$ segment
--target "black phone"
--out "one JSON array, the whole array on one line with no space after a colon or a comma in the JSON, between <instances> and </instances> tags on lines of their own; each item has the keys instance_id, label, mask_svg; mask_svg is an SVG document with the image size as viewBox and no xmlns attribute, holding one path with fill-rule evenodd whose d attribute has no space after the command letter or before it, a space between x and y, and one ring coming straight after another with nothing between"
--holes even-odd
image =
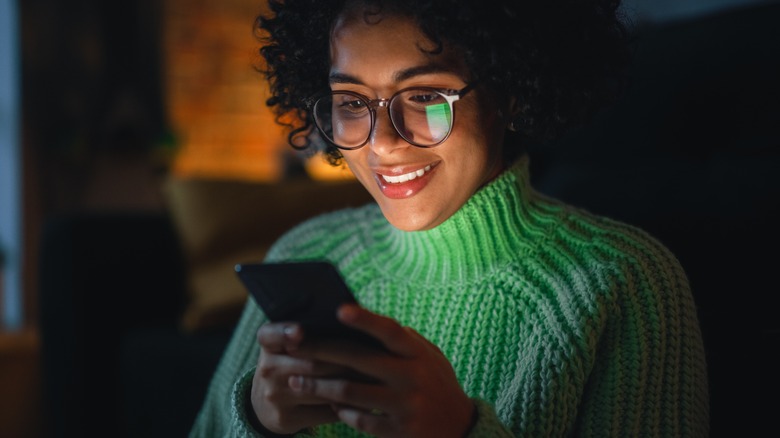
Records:
<instances>
[{"instance_id":1,"label":"black phone","mask_svg":"<svg viewBox=\"0 0 780 438\"><path fill-rule=\"evenodd\" d=\"M274 322L291 321L301 324L306 338L346 339L381 347L379 341L366 333L343 325L336 317L338 307L345 303L358 303L335 266L327 261L291 261L271 263L252 263L236 264L235 269L238 276L270 321Z\"/></svg>"}]
</instances>

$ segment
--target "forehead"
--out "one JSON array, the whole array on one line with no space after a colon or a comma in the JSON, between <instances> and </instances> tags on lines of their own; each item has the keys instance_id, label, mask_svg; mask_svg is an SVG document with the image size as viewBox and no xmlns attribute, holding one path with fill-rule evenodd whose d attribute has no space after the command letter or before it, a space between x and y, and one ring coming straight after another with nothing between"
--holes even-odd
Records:
<instances>
[{"instance_id":1,"label":"forehead","mask_svg":"<svg viewBox=\"0 0 780 438\"><path fill-rule=\"evenodd\" d=\"M414 19L406 16L394 14L370 14L363 11L350 11L341 15L334 24L330 40L330 54L331 72L348 72L352 70L362 70L365 74L374 75L394 69L405 69L434 64L438 69L451 72L465 77L467 72L464 62L458 51L445 43L440 45L431 40L419 27Z\"/></svg>"}]
</instances>

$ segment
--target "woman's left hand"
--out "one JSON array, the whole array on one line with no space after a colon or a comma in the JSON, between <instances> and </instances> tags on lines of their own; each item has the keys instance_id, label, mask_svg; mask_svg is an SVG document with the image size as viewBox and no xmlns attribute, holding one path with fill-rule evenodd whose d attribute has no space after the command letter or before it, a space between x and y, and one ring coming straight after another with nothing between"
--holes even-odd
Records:
<instances>
[{"instance_id":1,"label":"woman's left hand","mask_svg":"<svg viewBox=\"0 0 780 438\"><path fill-rule=\"evenodd\" d=\"M325 341L302 345L293 355L349 367L369 378L356 380L303 376L290 376L289 383L292 390L334 401L333 407L341 421L359 430L382 437L464 437L471 426L475 406L463 391L448 360L438 348L413 329L402 326L394 320L371 312L355 305L345 305L340 308L338 316L343 323L372 335L384 344L386 351L351 343Z\"/></svg>"}]
</instances>

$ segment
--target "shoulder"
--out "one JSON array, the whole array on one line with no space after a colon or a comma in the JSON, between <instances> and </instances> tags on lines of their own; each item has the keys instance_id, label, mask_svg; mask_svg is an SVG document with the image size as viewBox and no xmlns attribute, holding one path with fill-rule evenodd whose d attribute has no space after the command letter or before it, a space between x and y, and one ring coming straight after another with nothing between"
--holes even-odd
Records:
<instances>
[{"instance_id":1,"label":"shoulder","mask_svg":"<svg viewBox=\"0 0 780 438\"><path fill-rule=\"evenodd\" d=\"M652 290L657 294L673 293L687 295L689 288L687 277L676 255L658 239L644 230L631 224L593 213L587 210L539 194L534 197L533 206L538 222L545 224L539 233L532 263L534 267L560 280L558 283L575 289L579 283L586 290L610 302L630 290Z\"/></svg>"},{"instance_id":2,"label":"shoulder","mask_svg":"<svg viewBox=\"0 0 780 438\"><path fill-rule=\"evenodd\" d=\"M554 332L561 334L575 330L579 339L592 339L613 321L619 325L644 324L651 320L672 325L679 323L678 318L694 320L696 312L688 279L678 259L662 242L641 228L553 200L543 200L547 224L546 231L530 256L524 259L522 269L518 274L524 280L522 293L537 311L530 317L544 327L560 325ZM549 319L549 313L573 316L573 320L582 322L582 326L570 325L571 319ZM664 330L664 327L644 326L648 330ZM585 342L583 348L590 344Z\"/></svg>"},{"instance_id":3,"label":"shoulder","mask_svg":"<svg viewBox=\"0 0 780 438\"><path fill-rule=\"evenodd\" d=\"M676 263L676 257L661 241L640 227L602 215L596 214L586 209L535 192L534 201L535 208L550 226L547 227L547 245L552 247L561 246L575 252L584 251L593 254L600 254L604 258L612 260L639 257L645 257L663 259L673 259Z\"/></svg>"},{"instance_id":4,"label":"shoulder","mask_svg":"<svg viewBox=\"0 0 780 438\"><path fill-rule=\"evenodd\" d=\"M557 235L577 245L581 245L595 254L601 254L605 257L630 263L659 263L675 270L680 270L679 262L676 257L666 245L645 230L634 225L603 216L597 215L576 207L568 207L565 211L563 222L564 226L559 228Z\"/></svg>"},{"instance_id":5,"label":"shoulder","mask_svg":"<svg viewBox=\"0 0 780 438\"><path fill-rule=\"evenodd\" d=\"M277 240L270 249L267 257L267 261L324 257L328 251L337 246L360 235L383 217L377 205L372 202L360 207L347 208L321 214L294 226Z\"/></svg>"}]
</instances>

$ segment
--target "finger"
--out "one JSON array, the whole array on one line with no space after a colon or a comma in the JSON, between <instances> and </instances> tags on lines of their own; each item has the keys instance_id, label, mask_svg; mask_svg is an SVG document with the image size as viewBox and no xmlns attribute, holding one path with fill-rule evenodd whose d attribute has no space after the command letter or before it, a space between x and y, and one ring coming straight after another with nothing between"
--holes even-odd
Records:
<instances>
[{"instance_id":1,"label":"finger","mask_svg":"<svg viewBox=\"0 0 780 438\"><path fill-rule=\"evenodd\" d=\"M299 324L293 323L265 323L258 329L257 336L257 342L262 346L264 350L275 353L287 353L296 350L303 340L303 331Z\"/></svg>"},{"instance_id":2,"label":"finger","mask_svg":"<svg viewBox=\"0 0 780 438\"><path fill-rule=\"evenodd\" d=\"M338 419L356 430L369 434L378 435L382 432L390 430L393 424L387 416L375 411L366 411L343 406L338 408L336 412Z\"/></svg>"},{"instance_id":3,"label":"finger","mask_svg":"<svg viewBox=\"0 0 780 438\"><path fill-rule=\"evenodd\" d=\"M289 356L306 360L322 362L343 367L350 371L338 377L349 380L375 383L381 381L388 383L397 382L400 376L404 376L403 368L407 359L401 358L386 351L352 342L335 340L333 341L324 340L313 343L305 343Z\"/></svg>"},{"instance_id":4,"label":"finger","mask_svg":"<svg viewBox=\"0 0 780 438\"><path fill-rule=\"evenodd\" d=\"M393 404L387 389L381 386L339 379L319 378L296 375L289 378L288 383L291 391L302 396L306 396L329 400L338 405L346 405L363 409L367 411L374 409L385 411Z\"/></svg>"},{"instance_id":5,"label":"finger","mask_svg":"<svg viewBox=\"0 0 780 438\"><path fill-rule=\"evenodd\" d=\"M261 361L253 378L252 394L266 406L288 406L283 411L302 405L320 405L329 403L330 401L311 394L291 390L288 383L290 375L290 370L296 370L304 372L311 372L316 373L320 371L301 361L296 361L287 356L281 355L270 359Z\"/></svg>"},{"instance_id":6,"label":"finger","mask_svg":"<svg viewBox=\"0 0 780 438\"><path fill-rule=\"evenodd\" d=\"M297 409L296 416L307 419L310 426L316 426L322 424L332 423L338 421L338 414L335 412L330 404L324 403L326 404L319 404L316 406L301 406Z\"/></svg>"},{"instance_id":7,"label":"finger","mask_svg":"<svg viewBox=\"0 0 780 438\"><path fill-rule=\"evenodd\" d=\"M261 376L265 378L272 378L275 376L281 376L285 379L291 375L304 375L318 377L339 377L348 375L354 372L352 369L342 365L314 360L309 360L282 354L269 354L262 352L262 356L259 362Z\"/></svg>"},{"instance_id":8,"label":"finger","mask_svg":"<svg viewBox=\"0 0 780 438\"><path fill-rule=\"evenodd\" d=\"M304 428L338 421L338 415L329 404L320 404L316 406L309 406L301 405L297 406L293 409L287 410L263 409L254 411L258 418L265 428L282 433L293 433Z\"/></svg>"},{"instance_id":9,"label":"finger","mask_svg":"<svg viewBox=\"0 0 780 438\"><path fill-rule=\"evenodd\" d=\"M395 320L369 311L357 305L351 304L346 304L339 307L337 315L340 321L346 325L368 333L380 341L388 351L403 357L414 357L419 353L421 346L420 342L415 342L422 338L411 329L402 326Z\"/></svg>"}]
</instances>

